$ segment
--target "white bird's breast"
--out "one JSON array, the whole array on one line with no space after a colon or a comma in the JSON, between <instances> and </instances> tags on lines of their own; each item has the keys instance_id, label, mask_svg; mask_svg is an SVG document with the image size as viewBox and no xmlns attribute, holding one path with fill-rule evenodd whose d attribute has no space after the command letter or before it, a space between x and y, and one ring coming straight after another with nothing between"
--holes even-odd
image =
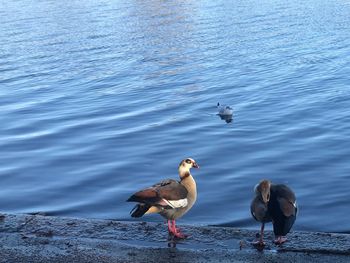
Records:
<instances>
[{"instance_id":1,"label":"white bird's breast","mask_svg":"<svg viewBox=\"0 0 350 263\"><path fill-rule=\"evenodd\" d=\"M168 200L164 199L162 200L170 206L170 207L175 208L179 208L186 207L188 205L188 201L187 198L183 198L185 199L173 200Z\"/></svg>"}]
</instances>

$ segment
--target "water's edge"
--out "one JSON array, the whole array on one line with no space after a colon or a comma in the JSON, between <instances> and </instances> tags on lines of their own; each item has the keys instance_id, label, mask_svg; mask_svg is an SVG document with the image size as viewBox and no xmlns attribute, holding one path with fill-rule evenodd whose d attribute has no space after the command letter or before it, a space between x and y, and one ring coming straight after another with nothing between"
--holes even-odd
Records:
<instances>
[{"instance_id":1,"label":"water's edge","mask_svg":"<svg viewBox=\"0 0 350 263\"><path fill-rule=\"evenodd\" d=\"M177 244L177 248L167 248L165 225L160 224L140 222L128 222L108 220L83 219L21 214L17 215L7 214L0 215L0 258L5 262L45 262L49 261L62 262L66 260L73 262L167 262L204 262L213 262L219 260L223 262L257 262L261 261L278 262L317 262L335 260L339 262L345 262L349 260L350 252L350 235L329 233L296 231L289 235L289 241L280 247L273 245L271 232L267 231L266 240L267 246L263 253L256 250L250 243L254 238L256 231L235 228L199 226L182 226L183 230L191 235L189 239Z\"/></svg>"}]
</instances>

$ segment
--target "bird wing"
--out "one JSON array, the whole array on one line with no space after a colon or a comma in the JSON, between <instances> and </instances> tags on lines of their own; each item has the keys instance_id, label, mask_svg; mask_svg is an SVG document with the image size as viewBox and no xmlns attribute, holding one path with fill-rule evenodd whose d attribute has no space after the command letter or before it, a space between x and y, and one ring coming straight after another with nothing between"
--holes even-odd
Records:
<instances>
[{"instance_id":1,"label":"bird wing","mask_svg":"<svg viewBox=\"0 0 350 263\"><path fill-rule=\"evenodd\" d=\"M181 184L177 181L172 179L168 179L160 182L150 187L137 192L130 197L127 201L133 201L142 203L146 203L151 205L155 205L172 208L178 208L187 206L188 202L187 197L188 192L186 188Z\"/></svg>"},{"instance_id":2,"label":"bird wing","mask_svg":"<svg viewBox=\"0 0 350 263\"><path fill-rule=\"evenodd\" d=\"M291 216L295 216L297 211L297 208L296 203L293 203L286 199L279 197L281 198L277 198L277 200L279 204L280 208L285 216L287 217Z\"/></svg>"},{"instance_id":3,"label":"bird wing","mask_svg":"<svg viewBox=\"0 0 350 263\"><path fill-rule=\"evenodd\" d=\"M266 206L260 201L258 196L256 196L253 200L251 204L251 213L254 219L260 222L266 222L270 221L270 216L268 212L267 206Z\"/></svg>"},{"instance_id":4,"label":"bird wing","mask_svg":"<svg viewBox=\"0 0 350 263\"><path fill-rule=\"evenodd\" d=\"M297 207L296 198L294 192L287 186L283 184L278 184L280 185L275 185L270 187L274 187L273 191L275 191L280 208L283 213L286 217L293 216L295 216L297 212Z\"/></svg>"}]
</instances>

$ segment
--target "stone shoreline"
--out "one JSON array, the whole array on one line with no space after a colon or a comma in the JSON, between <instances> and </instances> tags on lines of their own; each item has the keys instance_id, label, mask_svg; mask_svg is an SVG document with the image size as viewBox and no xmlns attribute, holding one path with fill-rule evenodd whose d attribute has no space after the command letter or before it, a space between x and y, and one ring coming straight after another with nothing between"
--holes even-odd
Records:
<instances>
[{"instance_id":1,"label":"stone shoreline","mask_svg":"<svg viewBox=\"0 0 350 263\"><path fill-rule=\"evenodd\" d=\"M168 248L166 226L160 223L128 222L120 221L53 217L38 215L24 215L0 214L0 263L43 262L127 262L218 262L345 262L350 262L350 234L344 234L295 231L289 235L289 241L281 246L277 246L272 243L273 237L271 232L266 232L266 246L263 251L259 251L251 245L257 231L226 227L194 226L180 226L186 233L191 235L188 239L177 243L176 248Z\"/></svg>"}]
</instances>

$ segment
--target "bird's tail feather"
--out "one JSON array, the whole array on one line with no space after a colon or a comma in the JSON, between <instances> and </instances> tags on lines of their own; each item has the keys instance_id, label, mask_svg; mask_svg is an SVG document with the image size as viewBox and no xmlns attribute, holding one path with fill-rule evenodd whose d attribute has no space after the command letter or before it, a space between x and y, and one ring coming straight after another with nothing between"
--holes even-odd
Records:
<instances>
[{"instance_id":1,"label":"bird's tail feather","mask_svg":"<svg viewBox=\"0 0 350 263\"><path fill-rule=\"evenodd\" d=\"M146 204L142 203L140 204L136 204L134 208L132 209L130 213L132 217L136 217L137 218L141 217L148 211L151 206L151 205Z\"/></svg>"}]
</instances>

